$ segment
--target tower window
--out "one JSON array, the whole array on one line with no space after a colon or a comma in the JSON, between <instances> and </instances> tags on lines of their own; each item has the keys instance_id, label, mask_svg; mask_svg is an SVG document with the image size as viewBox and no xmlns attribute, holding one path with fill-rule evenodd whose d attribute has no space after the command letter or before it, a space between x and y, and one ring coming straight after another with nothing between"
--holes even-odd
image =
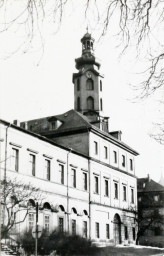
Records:
<instances>
[{"instance_id":1,"label":"tower window","mask_svg":"<svg viewBox=\"0 0 164 256\"><path fill-rule=\"evenodd\" d=\"M100 79L100 91L102 91L102 81Z\"/></svg>"},{"instance_id":2,"label":"tower window","mask_svg":"<svg viewBox=\"0 0 164 256\"><path fill-rule=\"evenodd\" d=\"M90 49L90 43L91 42L87 41L87 49Z\"/></svg>"},{"instance_id":3,"label":"tower window","mask_svg":"<svg viewBox=\"0 0 164 256\"><path fill-rule=\"evenodd\" d=\"M77 110L80 110L81 108L80 96L79 98L78 96L77 101Z\"/></svg>"},{"instance_id":4,"label":"tower window","mask_svg":"<svg viewBox=\"0 0 164 256\"><path fill-rule=\"evenodd\" d=\"M103 109L103 106L102 99L100 99L100 111L104 110Z\"/></svg>"},{"instance_id":5,"label":"tower window","mask_svg":"<svg viewBox=\"0 0 164 256\"><path fill-rule=\"evenodd\" d=\"M88 79L87 80L86 85L86 89L89 90L94 90L94 83L92 79L90 78Z\"/></svg>"},{"instance_id":6,"label":"tower window","mask_svg":"<svg viewBox=\"0 0 164 256\"><path fill-rule=\"evenodd\" d=\"M78 77L77 82L77 91L80 91L80 79Z\"/></svg>"},{"instance_id":7,"label":"tower window","mask_svg":"<svg viewBox=\"0 0 164 256\"><path fill-rule=\"evenodd\" d=\"M94 110L94 100L90 95L87 99L87 109L90 110Z\"/></svg>"}]
</instances>

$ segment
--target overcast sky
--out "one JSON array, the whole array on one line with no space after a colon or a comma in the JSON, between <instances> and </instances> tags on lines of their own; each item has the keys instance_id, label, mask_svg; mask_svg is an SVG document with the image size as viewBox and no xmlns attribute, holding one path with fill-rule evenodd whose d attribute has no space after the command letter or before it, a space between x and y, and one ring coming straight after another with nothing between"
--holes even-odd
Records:
<instances>
[{"instance_id":1,"label":"overcast sky","mask_svg":"<svg viewBox=\"0 0 164 256\"><path fill-rule=\"evenodd\" d=\"M10 31L0 34L1 45L0 54L0 71L1 69L0 82L1 91L0 96L0 114L2 119L12 122L15 119L22 121L59 114L74 108L74 94L72 80L72 74L76 72L74 59L81 56L81 44L80 40L86 31L87 22L76 13L66 17L59 31L55 33L54 24L47 20L42 33L44 44L43 48L39 36L35 36L31 45L24 44L22 48L17 52L13 54L10 52L14 52L24 39L24 30L11 29ZM164 110L159 103L160 96L162 92L158 92L151 97L143 101L138 101L134 103L134 98L137 93L129 84L138 80L136 68L141 67L143 64L137 62L134 58L134 51L129 51L120 61L116 39L109 34L98 42L99 35L97 31L90 26L89 29L95 39L95 55L101 60L101 71L104 75L104 115L110 117L109 122L110 131L117 130L122 130L122 141L126 143L140 153L136 162L136 176L143 177L149 173L152 179L159 181L162 170L164 170L164 146L162 146L152 139L149 135L152 131L154 122L158 122L164 116Z\"/></svg>"}]
</instances>

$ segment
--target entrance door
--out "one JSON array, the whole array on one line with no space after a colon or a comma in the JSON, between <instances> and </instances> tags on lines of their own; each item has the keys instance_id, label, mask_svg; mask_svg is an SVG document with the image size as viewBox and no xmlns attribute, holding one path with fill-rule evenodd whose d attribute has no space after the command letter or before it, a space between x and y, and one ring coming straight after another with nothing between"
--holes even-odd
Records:
<instances>
[{"instance_id":1,"label":"entrance door","mask_svg":"<svg viewBox=\"0 0 164 256\"><path fill-rule=\"evenodd\" d=\"M115 214L113 224L113 229L114 229L113 231L115 244L120 244L121 242L121 223L120 216L117 214Z\"/></svg>"}]
</instances>

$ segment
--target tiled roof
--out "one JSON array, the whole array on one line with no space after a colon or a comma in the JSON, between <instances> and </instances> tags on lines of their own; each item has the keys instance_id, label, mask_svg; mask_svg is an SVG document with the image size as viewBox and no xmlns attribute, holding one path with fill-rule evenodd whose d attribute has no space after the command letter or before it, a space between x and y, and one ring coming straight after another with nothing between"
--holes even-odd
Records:
<instances>
[{"instance_id":1,"label":"tiled roof","mask_svg":"<svg viewBox=\"0 0 164 256\"><path fill-rule=\"evenodd\" d=\"M137 181L137 188L138 192L148 192L163 191L164 193L164 186L163 186L151 179L147 178L138 178Z\"/></svg>"}]
</instances>

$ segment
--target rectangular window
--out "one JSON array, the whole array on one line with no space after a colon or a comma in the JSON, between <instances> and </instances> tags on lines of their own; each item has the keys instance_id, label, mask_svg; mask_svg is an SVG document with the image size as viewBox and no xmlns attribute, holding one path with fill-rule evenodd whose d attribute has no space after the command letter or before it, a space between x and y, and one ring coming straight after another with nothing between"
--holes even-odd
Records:
<instances>
[{"instance_id":1,"label":"rectangular window","mask_svg":"<svg viewBox=\"0 0 164 256\"><path fill-rule=\"evenodd\" d=\"M134 160L130 159L130 169L132 172L133 168L133 161Z\"/></svg>"},{"instance_id":2,"label":"rectangular window","mask_svg":"<svg viewBox=\"0 0 164 256\"><path fill-rule=\"evenodd\" d=\"M63 233L64 229L64 219L61 217L59 217L59 226L58 224L59 228L59 232Z\"/></svg>"},{"instance_id":3,"label":"rectangular window","mask_svg":"<svg viewBox=\"0 0 164 256\"><path fill-rule=\"evenodd\" d=\"M45 215L44 218L44 222L45 226L44 227L46 232L49 232L50 220L50 216L49 215Z\"/></svg>"},{"instance_id":4,"label":"rectangular window","mask_svg":"<svg viewBox=\"0 0 164 256\"><path fill-rule=\"evenodd\" d=\"M87 221L83 221L83 237L87 238Z\"/></svg>"},{"instance_id":5,"label":"rectangular window","mask_svg":"<svg viewBox=\"0 0 164 256\"><path fill-rule=\"evenodd\" d=\"M71 179L72 187L76 188L76 170L75 169L71 169Z\"/></svg>"},{"instance_id":6,"label":"rectangular window","mask_svg":"<svg viewBox=\"0 0 164 256\"><path fill-rule=\"evenodd\" d=\"M94 143L94 147L95 155L99 154L98 153L98 144L95 140Z\"/></svg>"},{"instance_id":7,"label":"rectangular window","mask_svg":"<svg viewBox=\"0 0 164 256\"><path fill-rule=\"evenodd\" d=\"M126 156L122 155L122 166L125 167L125 157Z\"/></svg>"},{"instance_id":8,"label":"rectangular window","mask_svg":"<svg viewBox=\"0 0 164 256\"><path fill-rule=\"evenodd\" d=\"M125 240L129 239L128 238L128 230L127 226L124 226L124 230Z\"/></svg>"},{"instance_id":9,"label":"rectangular window","mask_svg":"<svg viewBox=\"0 0 164 256\"><path fill-rule=\"evenodd\" d=\"M99 238L99 234L100 236L99 231L99 223L96 222L95 225L95 237L98 238Z\"/></svg>"},{"instance_id":10,"label":"rectangular window","mask_svg":"<svg viewBox=\"0 0 164 256\"><path fill-rule=\"evenodd\" d=\"M123 201L126 201L127 197L126 188L126 186L123 186Z\"/></svg>"},{"instance_id":11,"label":"rectangular window","mask_svg":"<svg viewBox=\"0 0 164 256\"><path fill-rule=\"evenodd\" d=\"M133 240L137 239L136 238L135 233L135 228L134 227L132 228Z\"/></svg>"},{"instance_id":12,"label":"rectangular window","mask_svg":"<svg viewBox=\"0 0 164 256\"><path fill-rule=\"evenodd\" d=\"M108 157L108 149L105 145L104 148L104 156L106 160Z\"/></svg>"},{"instance_id":13,"label":"rectangular window","mask_svg":"<svg viewBox=\"0 0 164 256\"><path fill-rule=\"evenodd\" d=\"M118 199L118 183L114 183L114 189L115 191L114 190L115 199Z\"/></svg>"},{"instance_id":14,"label":"rectangular window","mask_svg":"<svg viewBox=\"0 0 164 256\"><path fill-rule=\"evenodd\" d=\"M30 171L33 177L34 175L35 177L35 155L31 154L30 155Z\"/></svg>"},{"instance_id":15,"label":"rectangular window","mask_svg":"<svg viewBox=\"0 0 164 256\"><path fill-rule=\"evenodd\" d=\"M94 176L95 182L95 193L97 193L98 195L99 191L99 186L98 177L96 176Z\"/></svg>"},{"instance_id":16,"label":"rectangular window","mask_svg":"<svg viewBox=\"0 0 164 256\"><path fill-rule=\"evenodd\" d=\"M109 183L107 179L105 179L105 196L107 196L108 198L109 194Z\"/></svg>"},{"instance_id":17,"label":"rectangular window","mask_svg":"<svg viewBox=\"0 0 164 256\"><path fill-rule=\"evenodd\" d=\"M109 239L110 239L110 235L109 224L106 224L106 238Z\"/></svg>"},{"instance_id":18,"label":"rectangular window","mask_svg":"<svg viewBox=\"0 0 164 256\"><path fill-rule=\"evenodd\" d=\"M13 169L14 171L18 172L19 166L19 150L14 148L12 148L12 155Z\"/></svg>"},{"instance_id":19,"label":"rectangular window","mask_svg":"<svg viewBox=\"0 0 164 256\"><path fill-rule=\"evenodd\" d=\"M60 183L63 184L64 184L64 165L60 164L59 165L60 171L59 169L60 175Z\"/></svg>"},{"instance_id":20,"label":"rectangular window","mask_svg":"<svg viewBox=\"0 0 164 256\"><path fill-rule=\"evenodd\" d=\"M72 235L76 235L76 220L72 220Z\"/></svg>"},{"instance_id":21,"label":"rectangular window","mask_svg":"<svg viewBox=\"0 0 164 256\"><path fill-rule=\"evenodd\" d=\"M113 151L114 157L114 163L117 163L117 152L115 151Z\"/></svg>"},{"instance_id":22,"label":"rectangular window","mask_svg":"<svg viewBox=\"0 0 164 256\"><path fill-rule=\"evenodd\" d=\"M134 190L135 189L131 188L131 203L134 203Z\"/></svg>"},{"instance_id":23,"label":"rectangular window","mask_svg":"<svg viewBox=\"0 0 164 256\"><path fill-rule=\"evenodd\" d=\"M84 188L83 186L84 190L87 190L87 173L83 172L83 184Z\"/></svg>"},{"instance_id":24,"label":"rectangular window","mask_svg":"<svg viewBox=\"0 0 164 256\"><path fill-rule=\"evenodd\" d=\"M34 226L34 214L33 213L29 213L29 218L28 216L29 224L29 228L31 231Z\"/></svg>"},{"instance_id":25,"label":"rectangular window","mask_svg":"<svg viewBox=\"0 0 164 256\"><path fill-rule=\"evenodd\" d=\"M46 175L46 179L49 180L50 180L50 160L45 159L45 163Z\"/></svg>"}]
</instances>

